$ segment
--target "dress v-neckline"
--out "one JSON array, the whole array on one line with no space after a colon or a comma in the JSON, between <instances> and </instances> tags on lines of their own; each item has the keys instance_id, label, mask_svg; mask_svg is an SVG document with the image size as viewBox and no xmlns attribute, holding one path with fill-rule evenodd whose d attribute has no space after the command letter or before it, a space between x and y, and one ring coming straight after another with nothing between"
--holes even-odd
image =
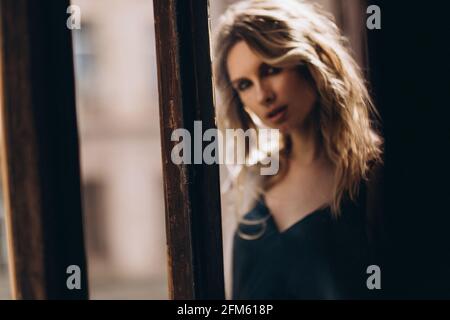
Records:
<instances>
[{"instance_id":1,"label":"dress v-neckline","mask_svg":"<svg viewBox=\"0 0 450 320\"><path fill-rule=\"evenodd\" d=\"M330 205L322 206L312 211L293 223L283 230L280 230L271 211L267 205L264 196L261 196L258 202L263 208L268 217L268 221L273 225L273 227L277 234L282 235L288 234L291 231L306 223L315 217L320 216L320 214L325 212L329 213Z\"/></svg>"}]
</instances>

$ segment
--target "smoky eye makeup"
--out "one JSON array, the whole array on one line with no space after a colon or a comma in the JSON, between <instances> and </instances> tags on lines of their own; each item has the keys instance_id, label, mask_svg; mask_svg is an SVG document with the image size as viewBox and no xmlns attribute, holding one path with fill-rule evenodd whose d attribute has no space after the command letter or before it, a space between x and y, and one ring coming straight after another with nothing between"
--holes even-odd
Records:
<instances>
[{"instance_id":1,"label":"smoky eye makeup","mask_svg":"<svg viewBox=\"0 0 450 320\"><path fill-rule=\"evenodd\" d=\"M270 64L262 63L259 69L260 69L260 74L263 76L274 75L280 73L282 70L282 68L269 65Z\"/></svg>"},{"instance_id":2,"label":"smoky eye makeup","mask_svg":"<svg viewBox=\"0 0 450 320\"><path fill-rule=\"evenodd\" d=\"M260 77L264 77L278 74L279 73L283 70L283 68L271 66L271 65L265 63L261 63L261 64L258 68L258 70ZM252 85L251 81L245 78L241 78L236 80L232 82L232 86L236 91L240 92L244 91Z\"/></svg>"},{"instance_id":3,"label":"smoky eye makeup","mask_svg":"<svg viewBox=\"0 0 450 320\"><path fill-rule=\"evenodd\" d=\"M243 79L238 81L235 88L237 89L235 90L242 91L248 88L251 84L249 80Z\"/></svg>"}]
</instances>

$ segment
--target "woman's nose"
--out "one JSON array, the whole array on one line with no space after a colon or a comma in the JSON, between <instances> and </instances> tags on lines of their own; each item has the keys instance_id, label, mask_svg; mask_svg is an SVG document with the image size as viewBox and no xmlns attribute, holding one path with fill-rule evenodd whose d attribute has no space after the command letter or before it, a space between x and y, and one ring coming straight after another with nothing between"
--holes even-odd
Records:
<instances>
[{"instance_id":1,"label":"woman's nose","mask_svg":"<svg viewBox=\"0 0 450 320\"><path fill-rule=\"evenodd\" d=\"M263 105L265 106L269 106L274 102L276 98L276 94L275 93L270 86L266 85L261 85L259 86L258 95L258 102Z\"/></svg>"}]
</instances>

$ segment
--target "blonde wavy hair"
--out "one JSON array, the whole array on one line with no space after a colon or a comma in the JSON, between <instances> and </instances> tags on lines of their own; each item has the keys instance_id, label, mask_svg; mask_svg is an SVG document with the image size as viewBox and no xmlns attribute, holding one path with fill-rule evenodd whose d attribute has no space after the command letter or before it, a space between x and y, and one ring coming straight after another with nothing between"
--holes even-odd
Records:
<instances>
[{"instance_id":1,"label":"blonde wavy hair","mask_svg":"<svg viewBox=\"0 0 450 320\"><path fill-rule=\"evenodd\" d=\"M382 140L376 129L376 121L378 116L368 92L364 78L360 69L350 53L346 39L342 36L332 17L316 6L303 1L289 0L247 0L231 5L221 18L215 40L214 76L219 95L220 101L217 105L217 116L219 128L245 129L258 127L244 109L237 93L231 85L227 68L227 59L230 49L238 42L242 40L267 64L277 67L288 67L297 66L308 74L318 93L318 105L315 119L325 155L334 165L335 183L333 187L333 199L330 205L332 213L338 217L343 197L348 196L352 201L356 199L361 181L367 178L372 165L381 162ZM287 160L290 149L289 136L284 136L280 151L280 170L276 177L265 177L262 190L267 190L283 177L287 171ZM238 186L243 176L248 177L254 172L251 167L245 165L236 179Z\"/></svg>"}]
</instances>

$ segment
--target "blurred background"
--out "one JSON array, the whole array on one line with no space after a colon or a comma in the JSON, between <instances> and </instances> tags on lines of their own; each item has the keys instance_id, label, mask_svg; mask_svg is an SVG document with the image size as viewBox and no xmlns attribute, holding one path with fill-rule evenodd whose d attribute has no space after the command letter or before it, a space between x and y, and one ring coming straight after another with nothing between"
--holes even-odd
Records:
<instances>
[{"instance_id":1,"label":"blurred background","mask_svg":"<svg viewBox=\"0 0 450 320\"><path fill-rule=\"evenodd\" d=\"M71 0L72 4L81 7L81 29L72 31L73 39L76 86L77 111L80 142L85 234L89 273L90 295L91 299L168 299L163 181L160 144L159 114L153 9L152 0ZM360 66L366 65L362 18L364 1L324 0L318 2L334 15L338 24L348 37ZM234 215L230 210L233 198L222 198L225 274L227 293L229 297L230 283L231 242L235 224ZM10 299L3 204L0 208L0 299ZM210 0L211 34L215 32L219 17L234 0ZM225 181L228 172L221 167L221 180Z\"/></svg>"},{"instance_id":2,"label":"blurred background","mask_svg":"<svg viewBox=\"0 0 450 320\"><path fill-rule=\"evenodd\" d=\"M73 0L72 4L79 6L81 10L81 29L73 31L74 56L76 80L77 106L81 155L85 234L88 258L90 293L91 299L168 299L167 283L164 204L159 127L159 113L153 11L152 0Z\"/></svg>"},{"instance_id":3,"label":"blurred background","mask_svg":"<svg viewBox=\"0 0 450 320\"><path fill-rule=\"evenodd\" d=\"M7 251L6 236L5 232L6 230L5 224L4 205L2 188L0 185L0 300L9 299L11 295L10 290L8 275L8 268Z\"/></svg>"}]
</instances>

